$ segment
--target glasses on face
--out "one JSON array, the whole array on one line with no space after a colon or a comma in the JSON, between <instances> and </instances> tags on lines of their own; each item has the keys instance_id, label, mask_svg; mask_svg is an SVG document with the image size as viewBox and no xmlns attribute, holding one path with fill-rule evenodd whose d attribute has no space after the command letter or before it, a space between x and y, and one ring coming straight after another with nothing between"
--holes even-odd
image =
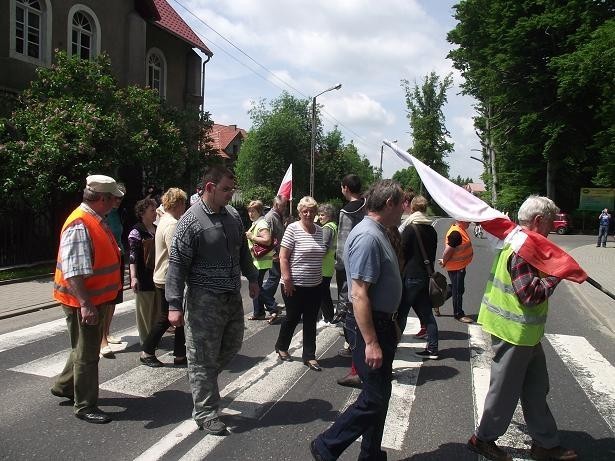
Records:
<instances>
[{"instance_id":1,"label":"glasses on face","mask_svg":"<svg viewBox=\"0 0 615 461\"><path fill-rule=\"evenodd\" d=\"M316 214L316 210L313 208L305 208L300 211L300 213L303 215L310 215L315 216Z\"/></svg>"}]
</instances>

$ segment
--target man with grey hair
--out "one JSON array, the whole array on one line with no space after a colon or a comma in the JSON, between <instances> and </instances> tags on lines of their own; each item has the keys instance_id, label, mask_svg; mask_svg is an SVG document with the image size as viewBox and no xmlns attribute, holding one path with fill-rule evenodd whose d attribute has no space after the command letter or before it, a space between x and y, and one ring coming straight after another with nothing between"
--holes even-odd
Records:
<instances>
[{"instance_id":1,"label":"man with grey hair","mask_svg":"<svg viewBox=\"0 0 615 461\"><path fill-rule=\"evenodd\" d=\"M513 460L508 453L496 445L495 440L506 432L520 398L528 431L532 438L531 453L533 460L576 460L578 455L572 450L563 448L560 444L557 427L546 400L549 389L549 381L545 357L541 344L548 312L548 299L560 281L557 277L544 275L517 254L507 243L496 255L481 306L478 321L486 332L491 334L494 355L491 370L490 387L485 401L483 414L479 425L467 444L469 449L491 460ZM546 237L552 229L555 215L560 211L550 198L531 195L520 207L518 217L521 226L528 231L535 232Z\"/></svg>"},{"instance_id":2,"label":"man with grey hair","mask_svg":"<svg viewBox=\"0 0 615 461\"><path fill-rule=\"evenodd\" d=\"M403 190L397 182L390 180L382 180L373 185L369 192L366 204L368 211L367 216L351 230L346 241L343 254L352 306L347 314L345 327L348 342L353 345L352 357L363 384L362 390L355 403L339 416L332 426L310 443L310 450L315 460L337 460L342 452L362 435L360 459L381 460L386 458L386 453L381 448L384 427L391 392L392 366L397 344L397 310L402 296L402 285L397 255L387 236L386 227L399 225L403 209Z\"/></svg>"},{"instance_id":3,"label":"man with grey hair","mask_svg":"<svg viewBox=\"0 0 615 461\"><path fill-rule=\"evenodd\" d=\"M82 202L67 218L62 228L54 281L53 297L62 304L72 348L64 369L50 390L53 395L73 400L75 417L90 423L103 424L110 422L111 418L97 407L99 386L98 379L98 366L102 335L109 310L122 286L120 275L120 250L110 229L104 221L105 215L109 213L115 203L115 198L124 195L113 178L103 175L92 175L87 177Z\"/></svg>"},{"instance_id":4,"label":"man with grey hair","mask_svg":"<svg viewBox=\"0 0 615 461\"><path fill-rule=\"evenodd\" d=\"M268 271L267 278L263 284L259 297L265 308L270 314L269 323L273 323L276 319L278 315L278 308L275 296L281 277L280 264L279 260L280 246L285 230L284 223L284 218L288 205L288 199L284 196L278 195L274 198L271 210L264 217L272 236L272 242L277 242L274 248L274 254L272 266Z\"/></svg>"},{"instance_id":5,"label":"man with grey hair","mask_svg":"<svg viewBox=\"0 0 615 461\"><path fill-rule=\"evenodd\" d=\"M219 418L219 400L218 375L239 350L242 344L244 329L244 315L240 290L242 272L249 282L249 294L252 299L258 295L258 271L253 265L241 219L237 211L228 205L235 190L234 174L224 166L212 166L207 169L203 177L203 196L185 212L177 224L170 251L165 287L165 295L169 305L169 322L176 327L185 324L186 353L188 362L188 375L194 403L193 417L200 429L210 434L220 435L226 433L226 426Z\"/></svg>"}]
</instances>

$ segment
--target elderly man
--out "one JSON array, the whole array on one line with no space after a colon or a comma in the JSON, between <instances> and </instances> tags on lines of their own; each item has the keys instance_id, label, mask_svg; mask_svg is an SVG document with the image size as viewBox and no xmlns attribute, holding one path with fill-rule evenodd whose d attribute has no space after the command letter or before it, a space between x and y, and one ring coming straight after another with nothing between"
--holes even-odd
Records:
<instances>
[{"instance_id":1,"label":"elderly man","mask_svg":"<svg viewBox=\"0 0 615 461\"><path fill-rule=\"evenodd\" d=\"M445 242L445 248L442 257L439 261L440 266L444 267L447 271L451 282L453 310L454 317L459 321L465 323L472 323L472 319L465 315L463 308L463 295L465 291L465 283L466 267L471 263L473 256L473 250L471 241L467 231L470 223L463 221L456 221L449 229L446 235ZM435 315L440 315L439 308L434 308Z\"/></svg>"},{"instance_id":2,"label":"elderly man","mask_svg":"<svg viewBox=\"0 0 615 461\"><path fill-rule=\"evenodd\" d=\"M267 278L263 284L259 297L265 308L270 314L269 323L274 323L278 315L278 308L275 296L280 280L281 276L280 264L279 260L280 246L285 230L284 223L284 218L288 205L288 199L284 196L278 195L274 198L271 210L264 217L272 237L272 241L278 241L273 251L275 251L272 267L268 271Z\"/></svg>"},{"instance_id":3,"label":"elderly man","mask_svg":"<svg viewBox=\"0 0 615 461\"><path fill-rule=\"evenodd\" d=\"M576 452L560 447L556 424L546 400L549 389L549 381L545 356L540 342L543 336L548 310L548 297L552 294L560 280L553 276L545 276L514 252L510 245L506 245L497 255L492 265L491 274L482 302L478 319L484 330L492 335L492 346L494 354L491 370L490 386L488 391L480 424L468 442L469 449L492 460L512 460L511 456L496 445L495 440L506 432L520 398L529 434L532 438L531 457L537 460L577 460ZM518 217L520 225L529 231L538 233L546 237L552 229L554 219L559 210L548 197L531 196L520 207Z\"/></svg>"},{"instance_id":4,"label":"elderly man","mask_svg":"<svg viewBox=\"0 0 615 461\"><path fill-rule=\"evenodd\" d=\"M360 459L386 460L386 452L382 451L381 444L391 391L392 365L396 349L398 329L396 321L397 311L402 295L402 285L397 255L387 236L386 227L400 225L404 194L399 184L391 180L384 180L374 184L367 195L367 216L349 233L344 250L344 262L352 305L346 317L346 332L348 340L353 346L353 360L363 384L362 391L354 404L338 417L334 424L310 443L311 452L315 460L336 460L349 445L362 435Z\"/></svg>"},{"instance_id":5,"label":"elderly man","mask_svg":"<svg viewBox=\"0 0 615 461\"><path fill-rule=\"evenodd\" d=\"M53 395L74 400L75 417L90 423L102 424L110 422L111 418L97 407L98 393L98 365L101 341L106 315L121 286L120 277L120 251L112 233L103 220L115 204L114 197L120 197L124 195L113 178L102 175L87 176L82 203L68 217L62 228L54 281L54 298L61 303L66 319L72 349L64 369L51 389Z\"/></svg>"},{"instance_id":6,"label":"elderly man","mask_svg":"<svg viewBox=\"0 0 615 461\"><path fill-rule=\"evenodd\" d=\"M234 208L228 205L235 190L234 174L223 166L214 166L207 169L203 178L203 197L188 209L178 222L171 247L165 287L165 293L169 306L169 322L176 327L185 324L185 332L188 366L188 373L194 404L193 417L200 429L210 434L226 434L226 425L218 418L219 400L218 375L242 346L244 327L244 315L241 294L241 272L249 280L249 293L252 298L258 295L258 271L253 265L240 216ZM187 286L184 302L184 287Z\"/></svg>"}]
</instances>

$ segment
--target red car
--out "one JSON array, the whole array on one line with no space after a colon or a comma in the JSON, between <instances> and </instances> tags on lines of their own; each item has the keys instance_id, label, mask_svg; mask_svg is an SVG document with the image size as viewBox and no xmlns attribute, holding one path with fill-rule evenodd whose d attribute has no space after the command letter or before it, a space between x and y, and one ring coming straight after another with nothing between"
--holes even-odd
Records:
<instances>
[{"instance_id":1,"label":"red car","mask_svg":"<svg viewBox=\"0 0 615 461\"><path fill-rule=\"evenodd\" d=\"M564 234L569 233L572 228L572 221L570 217L567 213L557 213L553 225L553 231L560 235Z\"/></svg>"}]
</instances>

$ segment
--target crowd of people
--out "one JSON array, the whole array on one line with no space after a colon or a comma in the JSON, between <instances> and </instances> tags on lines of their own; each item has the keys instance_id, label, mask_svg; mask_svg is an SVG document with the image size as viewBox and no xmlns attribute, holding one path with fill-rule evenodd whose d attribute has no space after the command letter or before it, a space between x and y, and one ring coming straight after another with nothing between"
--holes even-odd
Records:
<instances>
[{"instance_id":1,"label":"crowd of people","mask_svg":"<svg viewBox=\"0 0 615 461\"><path fill-rule=\"evenodd\" d=\"M315 460L333 460L362 435L360 459L386 460L381 444L391 390L393 360L412 307L422 326L415 336L427 340L425 349L415 354L424 360L439 358L437 310L430 298L430 277L437 263L449 273L454 318L463 323L474 322L463 310L466 268L472 261L473 251L467 222L456 221L445 235L443 253L437 258L438 236L428 215L428 199L405 190L394 180L379 180L364 194L359 177L351 174L341 179L341 193L348 202L338 214L334 206L307 196L297 202L297 221L288 220L289 198L277 195L268 214L258 198L246 205L251 224L246 230L237 210L229 205L235 191L235 175L223 166L208 167L195 194L189 198L183 190L174 187L154 198L155 189L134 206L138 221L128 234L128 259L121 242L122 225L114 215L126 190L111 177L100 175L87 176L82 203L67 219L62 229L53 296L64 306L72 349L65 367L51 389L52 395L73 400L75 416L90 423L105 424L112 419L97 407L99 357L113 357L111 345L121 340L108 334L114 307L121 300L124 258L129 262L130 285L136 294L136 320L141 346L140 363L152 367L165 366L155 355L164 332L174 330L174 365L186 365L193 401L192 416L199 428L209 434L224 435L228 428L220 417L218 376L243 345L244 319L240 276L247 277L252 305L250 320L281 324L274 349L282 363L294 360L289 349L296 326L302 321L302 361L311 371L322 371L316 356L317 328L343 323L346 342L339 355L351 357L350 371L337 383L362 389L357 399L309 447ZM494 443L506 430L518 401L522 404L536 459L576 459L575 452L560 447L556 426L546 402L548 375L541 345L549 298L560 279L540 273L506 246L496 256L478 320L492 336L495 353L491 382L481 423L468 442L468 448L490 459L505 460L512 458ZM532 196L519 209L519 223L527 229L547 236L558 208L549 198ZM337 304L333 302L330 285L334 275L337 285ZM274 296L280 283L283 309Z\"/></svg>"}]
</instances>

